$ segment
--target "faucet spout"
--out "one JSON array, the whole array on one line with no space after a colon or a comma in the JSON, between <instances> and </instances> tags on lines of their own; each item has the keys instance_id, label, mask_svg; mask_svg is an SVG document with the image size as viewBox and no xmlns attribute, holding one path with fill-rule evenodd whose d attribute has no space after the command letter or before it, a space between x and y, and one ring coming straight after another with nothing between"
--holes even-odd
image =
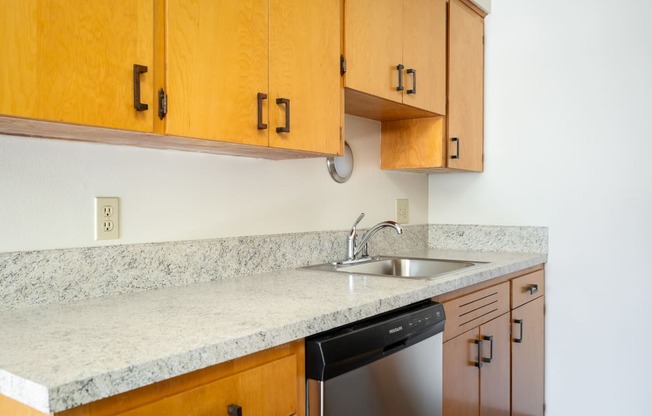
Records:
<instances>
[{"instance_id":1,"label":"faucet spout","mask_svg":"<svg viewBox=\"0 0 652 416\"><path fill-rule=\"evenodd\" d=\"M393 221L384 221L375 225L364 234L359 242L357 242L353 255L354 259L358 257L361 251L364 257L368 256L367 249L367 244L370 238L383 228L392 228L399 234L403 234L403 228L397 223Z\"/></svg>"}]
</instances>

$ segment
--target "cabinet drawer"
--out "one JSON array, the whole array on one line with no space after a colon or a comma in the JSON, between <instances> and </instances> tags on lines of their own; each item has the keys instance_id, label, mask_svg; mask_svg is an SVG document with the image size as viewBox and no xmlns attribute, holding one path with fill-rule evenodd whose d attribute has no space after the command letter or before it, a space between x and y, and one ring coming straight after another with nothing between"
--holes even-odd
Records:
<instances>
[{"instance_id":1,"label":"cabinet drawer","mask_svg":"<svg viewBox=\"0 0 652 416\"><path fill-rule=\"evenodd\" d=\"M512 309L516 308L528 302L544 295L544 270L540 270L535 272L516 278L511 281L511 304Z\"/></svg>"},{"instance_id":2,"label":"cabinet drawer","mask_svg":"<svg viewBox=\"0 0 652 416\"><path fill-rule=\"evenodd\" d=\"M455 337L460 334L489 321L509 311L509 282L505 282L498 285L490 287L456 299L443 303L446 315L446 324L444 334L444 341Z\"/></svg>"},{"instance_id":3,"label":"cabinet drawer","mask_svg":"<svg viewBox=\"0 0 652 416\"><path fill-rule=\"evenodd\" d=\"M296 356L288 356L248 370L238 374L215 381L119 414L121 416L149 416L153 415L188 416L213 414L218 415L227 415L227 409L229 405L241 406L243 415L253 415L287 416L296 414L297 409Z\"/></svg>"}]
</instances>

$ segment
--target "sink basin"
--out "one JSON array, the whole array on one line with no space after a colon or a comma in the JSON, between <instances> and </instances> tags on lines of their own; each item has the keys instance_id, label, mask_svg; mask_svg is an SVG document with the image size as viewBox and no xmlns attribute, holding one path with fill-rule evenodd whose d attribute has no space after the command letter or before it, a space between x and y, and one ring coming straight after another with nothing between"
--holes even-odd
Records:
<instances>
[{"instance_id":1,"label":"sink basin","mask_svg":"<svg viewBox=\"0 0 652 416\"><path fill-rule=\"evenodd\" d=\"M329 263L315 266L309 266L306 268L321 270L351 273L421 279L436 277L449 272L478 265L485 262L476 262L436 259L418 258L384 257L375 257L368 260L350 264Z\"/></svg>"}]
</instances>

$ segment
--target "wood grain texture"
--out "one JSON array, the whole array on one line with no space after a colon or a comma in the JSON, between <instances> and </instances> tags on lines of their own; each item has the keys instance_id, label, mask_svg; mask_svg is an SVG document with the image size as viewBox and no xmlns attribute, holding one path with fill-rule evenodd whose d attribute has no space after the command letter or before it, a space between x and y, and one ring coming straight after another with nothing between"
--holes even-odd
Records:
<instances>
[{"instance_id":1,"label":"wood grain texture","mask_svg":"<svg viewBox=\"0 0 652 416\"><path fill-rule=\"evenodd\" d=\"M134 1L123 0L108 2L99 0L77 1L73 4L51 0L1 0L0 8L0 44L3 54L0 64L0 114L105 127L121 128L145 132L153 132L153 121L156 108L154 97L156 70L154 63L154 2L142 0ZM133 106L133 64L147 65L149 71L141 76L141 102L149 104L149 111L137 112Z\"/></svg>"},{"instance_id":2,"label":"wood grain texture","mask_svg":"<svg viewBox=\"0 0 652 416\"><path fill-rule=\"evenodd\" d=\"M545 355L544 346L545 340L544 329L545 325L544 310L544 297L540 297L532 301L512 310L512 320L523 319L523 343L512 342L512 416L544 416L544 369ZM513 331L519 331L516 324Z\"/></svg>"},{"instance_id":3,"label":"wood grain texture","mask_svg":"<svg viewBox=\"0 0 652 416\"><path fill-rule=\"evenodd\" d=\"M490 357L490 341L483 339L487 336L493 336L493 358L491 363L484 363L480 371L480 416L510 416L510 406L511 392L510 379L511 375L510 334L510 313L506 313L480 326L479 338L484 340L482 346L483 359Z\"/></svg>"},{"instance_id":4,"label":"wood grain texture","mask_svg":"<svg viewBox=\"0 0 652 416\"><path fill-rule=\"evenodd\" d=\"M415 69L417 76L417 89L415 94L408 94L407 91L413 87L413 76L406 73L405 88L403 95L403 103L415 107L421 108L441 115L445 115L446 107L446 0L403 0L403 63L406 69Z\"/></svg>"},{"instance_id":5,"label":"wood grain texture","mask_svg":"<svg viewBox=\"0 0 652 416\"><path fill-rule=\"evenodd\" d=\"M484 289L444 303L444 308L447 320L444 335L444 341L448 340L455 337L471 328L476 327L497 317L509 311L509 283L506 282Z\"/></svg>"},{"instance_id":6,"label":"wood grain texture","mask_svg":"<svg viewBox=\"0 0 652 416\"><path fill-rule=\"evenodd\" d=\"M340 0L323 0L316 2L301 0L271 0L269 7L270 20L269 55L269 75L270 79L269 92L269 146L278 148L302 150L336 154L340 152L340 136L342 99L340 69ZM275 103L277 98L286 98L290 100L290 133L277 132L276 128L285 126L287 109L285 105Z\"/></svg>"},{"instance_id":7,"label":"wood grain texture","mask_svg":"<svg viewBox=\"0 0 652 416\"><path fill-rule=\"evenodd\" d=\"M168 135L162 135L104 128L100 128L4 116L0 115L0 133L18 136L41 138L51 138L78 141L93 142L149 148L175 150L216 154L260 158L275 160L322 157L329 155L323 153L271 148L263 146L243 145L243 144Z\"/></svg>"},{"instance_id":8,"label":"wood grain texture","mask_svg":"<svg viewBox=\"0 0 652 416\"><path fill-rule=\"evenodd\" d=\"M226 414L226 405L233 403L242 406L247 416L289 416L305 409L304 343L302 339L201 370L160 382L59 413L54 416L157 416L161 415L178 416L197 416L209 414ZM15 416L40 416L44 414L0 395L0 411L7 411L12 413L0 413Z\"/></svg>"},{"instance_id":9,"label":"wood grain texture","mask_svg":"<svg viewBox=\"0 0 652 416\"><path fill-rule=\"evenodd\" d=\"M441 167L445 167L443 141L444 133L444 122L443 117L424 118L382 122L381 129L381 169L425 169Z\"/></svg>"},{"instance_id":10,"label":"wood grain texture","mask_svg":"<svg viewBox=\"0 0 652 416\"><path fill-rule=\"evenodd\" d=\"M545 290L545 282L543 269L515 279L511 281L511 308L513 309L539 297L544 296ZM535 293L531 293L530 288L532 285L536 285L537 289Z\"/></svg>"},{"instance_id":11,"label":"wood grain texture","mask_svg":"<svg viewBox=\"0 0 652 416\"><path fill-rule=\"evenodd\" d=\"M419 108L413 107L389 100L384 99L362 92L354 90L349 88L345 88L345 113L357 116L380 121L389 121L437 116L436 114Z\"/></svg>"},{"instance_id":12,"label":"wood grain texture","mask_svg":"<svg viewBox=\"0 0 652 416\"><path fill-rule=\"evenodd\" d=\"M166 134L263 146L268 145L268 130L257 130L257 93L268 93L268 0L219 1L205 0L168 0L167 5L167 72L168 112ZM263 122L268 123L268 109L271 101L267 98L263 108Z\"/></svg>"},{"instance_id":13,"label":"wood grain texture","mask_svg":"<svg viewBox=\"0 0 652 416\"><path fill-rule=\"evenodd\" d=\"M484 109L483 105L484 91L484 19L458 0L450 0L449 7L448 91L448 110L447 114L449 151L448 152L448 168L475 171L483 171L483 151ZM459 159L451 159L450 156L456 153L456 146L452 145L450 139L454 137L459 138Z\"/></svg>"},{"instance_id":14,"label":"wood grain texture","mask_svg":"<svg viewBox=\"0 0 652 416\"><path fill-rule=\"evenodd\" d=\"M436 302L443 303L478 291L479 290L494 286L501 283L508 282L512 279L540 270L543 270L544 266L543 264L539 265L505 275L483 282L460 289L430 298Z\"/></svg>"},{"instance_id":15,"label":"wood grain texture","mask_svg":"<svg viewBox=\"0 0 652 416\"><path fill-rule=\"evenodd\" d=\"M386 0L345 0L345 56L347 60L347 71L345 75L345 83L346 87L399 103L402 103L402 92L396 90L398 83L398 74L396 66L403 62L402 49L403 6L402 1Z\"/></svg>"},{"instance_id":16,"label":"wood grain texture","mask_svg":"<svg viewBox=\"0 0 652 416\"><path fill-rule=\"evenodd\" d=\"M480 403L479 387L479 370L474 364L478 358L476 341L479 336L479 329L475 328L443 343L443 416L477 416Z\"/></svg>"}]
</instances>

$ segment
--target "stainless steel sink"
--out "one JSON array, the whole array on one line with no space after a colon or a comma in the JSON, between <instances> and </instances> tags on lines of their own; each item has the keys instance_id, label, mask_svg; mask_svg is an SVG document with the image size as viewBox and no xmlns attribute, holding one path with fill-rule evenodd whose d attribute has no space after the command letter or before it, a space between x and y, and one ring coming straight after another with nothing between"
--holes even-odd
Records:
<instances>
[{"instance_id":1,"label":"stainless steel sink","mask_svg":"<svg viewBox=\"0 0 652 416\"><path fill-rule=\"evenodd\" d=\"M422 279L436 277L449 272L478 265L485 262L475 262L439 259L391 257L384 256L382 257L375 257L355 263L330 263L312 266L307 266L307 268L320 270L362 274Z\"/></svg>"}]
</instances>

